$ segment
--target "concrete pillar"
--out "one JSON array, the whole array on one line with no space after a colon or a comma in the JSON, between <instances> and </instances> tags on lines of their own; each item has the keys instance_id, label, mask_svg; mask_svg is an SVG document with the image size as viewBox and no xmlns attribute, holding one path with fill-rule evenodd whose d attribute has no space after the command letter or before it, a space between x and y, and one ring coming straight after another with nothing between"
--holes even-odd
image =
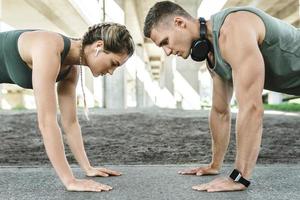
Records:
<instances>
[{"instance_id":1,"label":"concrete pillar","mask_svg":"<svg viewBox=\"0 0 300 200\"><path fill-rule=\"evenodd\" d=\"M144 84L142 81L137 78L136 81L136 105L138 108L146 106L145 105L144 99L145 95Z\"/></svg>"},{"instance_id":2,"label":"concrete pillar","mask_svg":"<svg viewBox=\"0 0 300 200\"><path fill-rule=\"evenodd\" d=\"M200 109L200 103L199 86L198 73L200 66L200 64L190 60L185 60L181 58L174 58L176 63L176 67L173 66L174 71L175 75L174 83L175 91L175 98L179 98L178 99L182 98L182 105L181 105L183 109Z\"/></svg>"},{"instance_id":3,"label":"concrete pillar","mask_svg":"<svg viewBox=\"0 0 300 200\"><path fill-rule=\"evenodd\" d=\"M154 100L153 101L147 92L145 90L144 92L143 102L144 106L142 107L152 107L156 105L155 102L157 101L156 98L157 98L156 96Z\"/></svg>"},{"instance_id":4,"label":"concrete pillar","mask_svg":"<svg viewBox=\"0 0 300 200\"><path fill-rule=\"evenodd\" d=\"M104 81L104 107L107 108L111 108L122 109L126 107L126 98L125 93L126 95L125 89L126 91L125 82L125 67L123 66L116 70L112 76L109 75L105 76ZM116 22L122 24L124 24L125 18L123 5L123 1L122 0L116 1L109 1L105 0L105 21L111 21ZM116 10L115 12L111 12L111 10Z\"/></svg>"},{"instance_id":5,"label":"concrete pillar","mask_svg":"<svg viewBox=\"0 0 300 200\"><path fill-rule=\"evenodd\" d=\"M2 30L1 24L2 22L2 0L0 0L0 33ZM2 95L3 97L2 91L2 87L3 87L1 83L0 86L0 110L2 107L2 97L3 99Z\"/></svg>"},{"instance_id":6,"label":"concrete pillar","mask_svg":"<svg viewBox=\"0 0 300 200\"><path fill-rule=\"evenodd\" d=\"M166 88L170 93L174 95L174 84L173 80L174 78L172 66L172 57L169 56L168 58L167 56L163 62L162 69L160 75L160 88Z\"/></svg>"},{"instance_id":7,"label":"concrete pillar","mask_svg":"<svg viewBox=\"0 0 300 200\"><path fill-rule=\"evenodd\" d=\"M94 78L93 84L94 90L94 103L95 107L104 107L104 79L106 78L102 77L96 77L98 78Z\"/></svg>"},{"instance_id":8,"label":"concrete pillar","mask_svg":"<svg viewBox=\"0 0 300 200\"><path fill-rule=\"evenodd\" d=\"M149 65L148 63L144 63L138 56L136 56L135 61L135 65L137 69L136 72L136 101L137 107L150 107L155 105L156 98L155 96L157 95L155 89L155 84L151 78L151 76L149 70Z\"/></svg>"},{"instance_id":9,"label":"concrete pillar","mask_svg":"<svg viewBox=\"0 0 300 200\"><path fill-rule=\"evenodd\" d=\"M2 84L0 84L0 109L2 109L2 97L3 99L2 95L3 97L2 90Z\"/></svg>"},{"instance_id":10,"label":"concrete pillar","mask_svg":"<svg viewBox=\"0 0 300 200\"><path fill-rule=\"evenodd\" d=\"M92 74L90 70L86 67L82 68L85 70L84 75L85 76L84 79L84 84L90 94L91 98L91 104L94 104L93 100L94 88L94 79ZM91 105L89 106L93 106L95 105Z\"/></svg>"},{"instance_id":11,"label":"concrete pillar","mask_svg":"<svg viewBox=\"0 0 300 200\"><path fill-rule=\"evenodd\" d=\"M281 93L273 92L270 91L268 95L268 104L278 104L282 103L282 95Z\"/></svg>"},{"instance_id":12,"label":"concrete pillar","mask_svg":"<svg viewBox=\"0 0 300 200\"><path fill-rule=\"evenodd\" d=\"M137 11L135 0L128 0L120 2L120 0L116 0L117 4L124 7L125 19L125 24L134 40L135 44L136 44L135 49L135 56L137 56L138 57L134 59L138 59L143 62L144 62L144 49L143 45L144 39L142 34L142 30L140 26L139 20L140 20L138 16ZM140 67L145 67L143 66L138 66L142 63L139 62L135 63L130 62L130 64L126 64L126 68L128 73L125 74L129 75L130 73L130 76L126 76L127 84L127 88L131 90L127 90L127 96L131 94L130 98L135 99L135 103L137 107L144 107L144 97L145 93L144 88L145 87L143 81L138 78L137 73L137 68ZM134 85L129 85L129 84L133 84ZM134 93L132 92L134 89Z\"/></svg>"},{"instance_id":13,"label":"concrete pillar","mask_svg":"<svg viewBox=\"0 0 300 200\"><path fill-rule=\"evenodd\" d=\"M115 71L113 75L114 76L108 76L110 75L105 76L105 94L104 107L107 108L111 108L122 109L126 107L125 86L124 72L125 68L121 67Z\"/></svg>"},{"instance_id":14,"label":"concrete pillar","mask_svg":"<svg viewBox=\"0 0 300 200\"><path fill-rule=\"evenodd\" d=\"M143 93L144 93L143 96L143 101L144 107L152 107L156 105L157 100L157 96L156 91L149 90L149 87L147 91L147 89L145 89ZM144 67L149 74L150 79L151 77L150 72L150 64L148 63L146 63ZM158 82L154 82L151 78L151 83L150 82L151 87L150 87L151 89L155 88L155 83L157 83ZM146 88L146 87L144 84L144 88ZM148 83L149 85L149 82Z\"/></svg>"},{"instance_id":15,"label":"concrete pillar","mask_svg":"<svg viewBox=\"0 0 300 200\"><path fill-rule=\"evenodd\" d=\"M139 107L143 107L145 106L144 101L145 93L144 84L138 77L136 71L135 75L135 79L136 95L136 106ZM142 60L143 60L144 54L144 49L141 45L137 45L135 51L136 55ZM137 67L139 67L138 65Z\"/></svg>"}]
</instances>

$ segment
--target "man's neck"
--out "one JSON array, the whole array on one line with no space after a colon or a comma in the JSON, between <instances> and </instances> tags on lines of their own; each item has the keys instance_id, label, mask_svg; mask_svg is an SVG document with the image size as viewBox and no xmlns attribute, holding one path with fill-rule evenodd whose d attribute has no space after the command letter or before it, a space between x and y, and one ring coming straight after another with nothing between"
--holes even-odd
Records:
<instances>
[{"instance_id":1,"label":"man's neck","mask_svg":"<svg viewBox=\"0 0 300 200\"><path fill-rule=\"evenodd\" d=\"M199 39L200 35L200 24L198 19L195 19L194 21L195 27L193 35L193 40ZM207 20L209 21L206 21L207 32L206 36L208 40L212 43L213 42L212 33L212 25L211 20Z\"/></svg>"},{"instance_id":2,"label":"man's neck","mask_svg":"<svg viewBox=\"0 0 300 200\"><path fill-rule=\"evenodd\" d=\"M213 43L212 29L212 25L211 20L209 20L206 22L207 30L207 36L206 34L207 39L211 42L212 45Z\"/></svg>"}]
</instances>

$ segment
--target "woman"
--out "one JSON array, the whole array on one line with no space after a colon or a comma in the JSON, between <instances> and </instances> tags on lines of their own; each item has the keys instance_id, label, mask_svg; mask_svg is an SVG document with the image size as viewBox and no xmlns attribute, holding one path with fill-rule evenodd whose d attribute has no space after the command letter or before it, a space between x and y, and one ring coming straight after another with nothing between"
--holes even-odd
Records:
<instances>
[{"instance_id":1,"label":"woman","mask_svg":"<svg viewBox=\"0 0 300 200\"><path fill-rule=\"evenodd\" d=\"M87 176L118 176L122 173L103 168L95 168L91 166L85 152L80 127L76 113L76 86L81 69L81 65L86 65L95 77L100 75L113 74L114 70L124 64L129 57L133 54L134 48L133 40L125 26L115 23L105 23L91 26L81 40L74 40L57 33L39 30L17 30L0 33L0 47L2 48L0 52L0 83L11 83L16 84L24 88L33 88L37 109L38 123L40 131L42 135L47 154L57 174L68 191L110 191L112 187L89 180L79 180L74 177L66 158L61 133L57 120L57 98L61 116L62 126L66 134L69 146L72 151L82 170L84 170ZM74 65L80 65L80 67Z\"/></svg>"}]
</instances>

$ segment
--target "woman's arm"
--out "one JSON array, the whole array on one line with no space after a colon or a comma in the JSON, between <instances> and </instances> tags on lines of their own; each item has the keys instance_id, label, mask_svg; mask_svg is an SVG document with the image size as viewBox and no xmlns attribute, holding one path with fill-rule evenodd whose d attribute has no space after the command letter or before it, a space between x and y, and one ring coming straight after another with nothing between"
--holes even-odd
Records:
<instances>
[{"instance_id":1,"label":"woman's arm","mask_svg":"<svg viewBox=\"0 0 300 200\"><path fill-rule=\"evenodd\" d=\"M53 166L59 177L65 186L70 182L73 181L74 177L65 156L63 143L60 129L57 122L56 107L57 103L56 98L55 86L56 78L59 72L60 58L60 54L58 53L57 46L53 45L49 45L45 42L35 42L35 46L32 50L32 66L33 70L32 75L32 80L34 93L37 109L38 121L38 125L42 135L47 154Z\"/></svg>"},{"instance_id":2,"label":"woman's arm","mask_svg":"<svg viewBox=\"0 0 300 200\"><path fill-rule=\"evenodd\" d=\"M81 168L85 171L91 168L90 164L85 151L82 138L81 131L77 116L76 109L76 86L78 79L78 71L76 66L73 66L70 72L66 78L58 83L58 89L57 87L59 106L61 113L61 119L62 125L67 137L68 143L72 152L73 153Z\"/></svg>"},{"instance_id":3,"label":"woman's arm","mask_svg":"<svg viewBox=\"0 0 300 200\"><path fill-rule=\"evenodd\" d=\"M57 114L56 110L57 104L55 86L56 78L59 72L60 66L60 53L63 47L63 43L62 38L58 35L51 33L43 32L45 33L37 33L36 36L32 42L32 48L27 50L31 52L32 60L32 65L33 71L32 76L33 88L36 102L39 128L41 132L47 154L56 172L63 183L69 191L108 191L112 189L110 186L104 185L91 180L79 180L75 179L66 158L64 151L64 147L60 129L57 122Z\"/></svg>"},{"instance_id":4,"label":"woman's arm","mask_svg":"<svg viewBox=\"0 0 300 200\"><path fill-rule=\"evenodd\" d=\"M58 95L59 105L61 113L61 117L62 125L67 137L68 143L72 152L79 164L82 170L84 170L88 176L102 176L117 175L121 173L110 170L102 168L97 169L92 167L91 166L85 151L82 136L81 129L78 120L76 112L76 87L78 79L79 71L78 67L73 66L68 76L63 80L59 82L58 87Z\"/></svg>"}]
</instances>

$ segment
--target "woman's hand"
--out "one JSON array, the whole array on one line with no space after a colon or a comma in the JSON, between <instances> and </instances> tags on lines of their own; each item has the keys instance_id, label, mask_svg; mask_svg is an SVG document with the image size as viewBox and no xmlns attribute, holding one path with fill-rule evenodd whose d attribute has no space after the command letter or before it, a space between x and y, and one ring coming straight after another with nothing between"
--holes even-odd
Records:
<instances>
[{"instance_id":1,"label":"woman's hand","mask_svg":"<svg viewBox=\"0 0 300 200\"><path fill-rule=\"evenodd\" d=\"M119 176L122 174L119 172L115 171L104 168L98 168L90 167L90 168L86 170L86 175L90 177L97 176L105 177L112 176Z\"/></svg>"},{"instance_id":2,"label":"woman's hand","mask_svg":"<svg viewBox=\"0 0 300 200\"><path fill-rule=\"evenodd\" d=\"M108 191L112 190L112 187L110 186L99 183L92 180L80 179L74 179L66 185L66 189L69 191L90 192L95 192Z\"/></svg>"}]
</instances>

